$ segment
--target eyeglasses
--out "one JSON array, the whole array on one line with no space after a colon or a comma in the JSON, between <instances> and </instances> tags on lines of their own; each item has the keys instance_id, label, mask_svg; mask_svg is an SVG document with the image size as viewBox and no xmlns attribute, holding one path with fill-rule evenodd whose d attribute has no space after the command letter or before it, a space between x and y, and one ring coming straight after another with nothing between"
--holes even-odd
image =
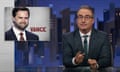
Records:
<instances>
[{"instance_id":1,"label":"eyeglasses","mask_svg":"<svg viewBox=\"0 0 120 72\"><path fill-rule=\"evenodd\" d=\"M87 15L85 16L81 16L81 15L77 17L77 19L82 20L83 20L84 17L85 20L89 20L95 17Z\"/></svg>"}]
</instances>

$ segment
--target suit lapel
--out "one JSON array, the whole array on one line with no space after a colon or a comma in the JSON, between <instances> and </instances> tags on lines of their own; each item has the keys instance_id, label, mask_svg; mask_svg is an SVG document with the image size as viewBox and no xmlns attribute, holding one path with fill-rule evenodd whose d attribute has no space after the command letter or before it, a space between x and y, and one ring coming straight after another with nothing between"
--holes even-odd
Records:
<instances>
[{"instance_id":1,"label":"suit lapel","mask_svg":"<svg viewBox=\"0 0 120 72\"><path fill-rule=\"evenodd\" d=\"M75 46L74 46L77 50L78 51L84 52L83 45L82 47L82 42L79 32L79 30L77 30L74 35L75 37L74 36L74 41L75 45L74 43Z\"/></svg>"},{"instance_id":2,"label":"suit lapel","mask_svg":"<svg viewBox=\"0 0 120 72\"><path fill-rule=\"evenodd\" d=\"M10 29L11 35L12 40L17 40L16 36L12 28Z\"/></svg>"},{"instance_id":3,"label":"suit lapel","mask_svg":"<svg viewBox=\"0 0 120 72\"><path fill-rule=\"evenodd\" d=\"M88 54L91 59L92 56L94 55L92 55L95 50L97 39L96 31L93 29L91 35L89 45L89 54Z\"/></svg>"},{"instance_id":4,"label":"suit lapel","mask_svg":"<svg viewBox=\"0 0 120 72\"><path fill-rule=\"evenodd\" d=\"M25 31L26 35L26 40L27 40L31 39L28 37L30 37L27 31Z\"/></svg>"}]
</instances>

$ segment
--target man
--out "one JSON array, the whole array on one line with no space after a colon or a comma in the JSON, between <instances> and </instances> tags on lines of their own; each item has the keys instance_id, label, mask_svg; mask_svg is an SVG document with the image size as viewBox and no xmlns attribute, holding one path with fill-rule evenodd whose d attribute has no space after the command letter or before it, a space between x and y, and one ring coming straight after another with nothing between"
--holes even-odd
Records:
<instances>
[{"instance_id":1,"label":"man","mask_svg":"<svg viewBox=\"0 0 120 72\"><path fill-rule=\"evenodd\" d=\"M20 41L25 40L23 41L30 40L39 40L38 36L32 33L25 30L29 23L29 21L30 13L28 8L20 7L18 8L13 8L12 14L13 18L12 17L13 24L12 28L6 32L5 33L5 40L15 40Z\"/></svg>"},{"instance_id":2,"label":"man","mask_svg":"<svg viewBox=\"0 0 120 72\"><path fill-rule=\"evenodd\" d=\"M109 40L107 34L103 32L97 30L93 28L94 20L94 9L92 7L88 6L81 6L79 10L77 12L77 17L76 21L78 28L79 29L77 29L73 32L67 33L64 35L63 36L63 63L66 68L74 68L88 66L92 69L96 69L96 70L100 68L104 68L110 66L111 66L111 50Z\"/></svg>"}]
</instances>

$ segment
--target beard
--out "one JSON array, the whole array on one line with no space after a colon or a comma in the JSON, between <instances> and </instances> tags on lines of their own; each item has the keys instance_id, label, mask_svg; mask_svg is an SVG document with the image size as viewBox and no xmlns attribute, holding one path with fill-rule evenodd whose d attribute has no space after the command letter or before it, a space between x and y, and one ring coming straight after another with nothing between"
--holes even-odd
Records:
<instances>
[{"instance_id":1,"label":"beard","mask_svg":"<svg viewBox=\"0 0 120 72\"><path fill-rule=\"evenodd\" d=\"M18 28L18 29L23 31L24 30L25 30L28 25L27 23L24 27L23 27L19 25L15 22L13 21L15 27Z\"/></svg>"}]
</instances>

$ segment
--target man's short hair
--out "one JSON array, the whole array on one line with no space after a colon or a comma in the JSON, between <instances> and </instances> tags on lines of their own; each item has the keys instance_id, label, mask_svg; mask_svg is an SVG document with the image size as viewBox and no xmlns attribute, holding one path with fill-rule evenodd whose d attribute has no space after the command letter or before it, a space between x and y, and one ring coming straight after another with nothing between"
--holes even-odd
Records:
<instances>
[{"instance_id":1,"label":"man's short hair","mask_svg":"<svg viewBox=\"0 0 120 72\"><path fill-rule=\"evenodd\" d=\"M82 5L77 12L77 14L79 10L82 9L89 9L92 13L94 16L94 8L88 5Z\"/></svg>"},{"instance_id":2,"label":"man's short hair","mask_svg":"<svg viewBox=\"0 0 120 72\"><path fill-rule=\"evenodd\" d=\"M30 12L28 8L24 7L17 7L13 8L12 12L12 16L15 17L17 12L20 11L27 11L28 13L29 18L30 16Z\"/></svg>"}]
</instances>

